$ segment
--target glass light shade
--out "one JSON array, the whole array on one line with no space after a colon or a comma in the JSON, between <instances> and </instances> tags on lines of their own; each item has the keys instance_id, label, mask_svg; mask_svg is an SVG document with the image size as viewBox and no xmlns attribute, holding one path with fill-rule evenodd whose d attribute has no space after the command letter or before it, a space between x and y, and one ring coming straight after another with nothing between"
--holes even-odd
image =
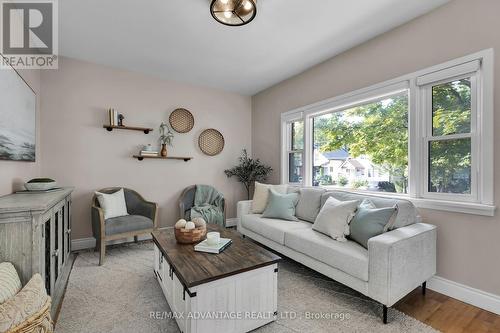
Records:
<instances>
[{"instance_id":1,"label":"glass light shade","mask_svg":"<svg viewBox=\"0 0 500 333\"><path fill-rule=\"evenodd\" d=\"M210 8L211 13L214 19L220 23L231 26L239 26L244 25L250 22L255 18L257 10L256 5L256 0L212 0Z\"/></svg>"}]
</instances>

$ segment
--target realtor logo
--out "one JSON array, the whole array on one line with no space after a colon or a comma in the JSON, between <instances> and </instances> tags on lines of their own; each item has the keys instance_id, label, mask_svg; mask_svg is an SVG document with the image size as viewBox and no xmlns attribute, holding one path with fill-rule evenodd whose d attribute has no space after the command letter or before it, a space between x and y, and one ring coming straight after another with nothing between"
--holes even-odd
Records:
<instances>
[{"instance_id":1,"label":"realtor logo","mask_svg":"<svg viewBox=\"0 0 500 333\"><path fill-rule=\"evenodd\" d=\"M16 68L23 69L57 68L57 44L58 40L57 29L57 0L32 1L12 0L1 0L1 16L2 20L1 29L1 52L3 56L2 63L0 66L8 64Z\"/></svg>"}]
</instances>

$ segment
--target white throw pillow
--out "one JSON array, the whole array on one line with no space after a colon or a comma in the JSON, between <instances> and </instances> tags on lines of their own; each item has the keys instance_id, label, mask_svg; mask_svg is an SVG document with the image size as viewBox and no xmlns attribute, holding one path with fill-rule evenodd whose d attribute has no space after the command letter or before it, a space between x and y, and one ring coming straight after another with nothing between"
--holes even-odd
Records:
<instances>
[{"instance_id":1,"label":"white throw pillow","mask_svg":"<svg viewBox=\"0 0 500 333\"><path fill-rule=\"evenodd\" d=\"M321 209L312 227L315 230L329 236L335 240L342 241L346 241L346 236L350 234L349 228L349 224L354 216L359 202L358 200L346 201L340 201L332 197L329 197Z\"/></svg>"},{"instance_id":2,"label":"white throw pillow","mask_svg":"<svg viewBox=\"0 0 500 333\"><path fill-rule=\"evenodd\" d=\"M0 263L0 305L15 295L21 290L22 286L20 280L16 271L14 267L11 263L7 262L2 262L4 263Z\"/></svg>"},{"instance_id":3,"label":"white throw pillow","mask_svg":"<svg viewBox=\"0 0 500 333\"><path fill-rule=\"evenodd\" d=\"M127 209L123 188L116 192L111 194L96 192L95 193L99 202L100 206L103 210L104 214L104 219L106 220L110 218L121 216L129 215Z\"/></svg>"},{"instance_id":4,"label":"white throw pillow","mask_svg":"<svg viewBox=\"0 0 500 333\"><path fill-rule=\"evenodd\" d=\"M268 202L269 194L269 190L272 189L276 192L280 194L287 194L287 185L277 185L263 184L255 181L254 193L252 205L252 212L255 214L261 214L266 208Z\"/></svg>"}]
</instances>

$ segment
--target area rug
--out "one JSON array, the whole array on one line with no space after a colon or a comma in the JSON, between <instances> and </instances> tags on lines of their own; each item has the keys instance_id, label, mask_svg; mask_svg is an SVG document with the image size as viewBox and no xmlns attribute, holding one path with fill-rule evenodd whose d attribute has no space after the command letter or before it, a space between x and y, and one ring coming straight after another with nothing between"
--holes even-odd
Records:
<instances>
[{"instance_id":1,"label":"area rug","mask_svg":"<svg viewBox=\"0 0 500 333\"><path fill-rule=\"evenodd\" d=\"M153 244L149 242L111 247L107 250L105 264L98 267L98 254L92 251L82 252L76 258L56 325L56 333L164 332L180 332L173 318L151 318L151 313L169 311L169 307L154 276L153 269ZM385 326L381 321L381 306L357 292L288 259L284 259L280 264L278 276L278 320L254 331L259 333L280 332L436 332L434 329L394 309L389 309L388 317L389 323Z\"/></svg>"}]
</instances>

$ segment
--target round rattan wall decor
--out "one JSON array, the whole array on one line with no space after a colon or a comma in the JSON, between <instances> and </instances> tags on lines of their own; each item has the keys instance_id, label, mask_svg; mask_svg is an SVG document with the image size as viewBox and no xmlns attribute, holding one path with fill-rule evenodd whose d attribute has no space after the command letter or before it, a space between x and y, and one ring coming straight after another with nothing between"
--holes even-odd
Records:
<instances>
[{"instance_id":1,"label":"round rattan wall decor","mask_svg":"<svg viewBox=\"0 0 500 333\"><path fill-rule=\"evenodd\" d=\"M198 141L199 147L204 154L211 156L217 155L222 152L223 148L224 148L225 142L223 135L219 131L215 129L206 129L199 135Z\"/></svg>"},{"instance_id":2,"label":"round rattan wall decor","mask_svg":"<svg viewBox=\"0 0 500 333\"><path fill-rule=\"evenodd\" d=\"M176 132L181 133L186 133L190 131L194 126L194 118L190 111L186 109L182 108L178 108L171 113L169 117L169 122L171 126Z\"/></svg>"}]
</instances>

